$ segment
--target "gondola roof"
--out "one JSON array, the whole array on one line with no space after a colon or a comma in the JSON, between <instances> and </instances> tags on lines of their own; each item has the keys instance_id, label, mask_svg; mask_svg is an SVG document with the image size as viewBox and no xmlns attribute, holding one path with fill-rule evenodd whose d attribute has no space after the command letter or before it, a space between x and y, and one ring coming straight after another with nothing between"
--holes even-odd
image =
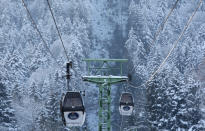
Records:
<instances>
[{"instance_id":1,"label":"gondola roof","mask_svg":"<svg viewBox=\"0 0 205 131\"><path fill-rule=\"evenodd\" d=\"M134 106L133 98L131 93L123 93L120 100L120 105L129 105Z\"/></svg>"},{"instance_id":2,"label":"gondola roof","mask_svg":"<svg viewBox=\"0 0 205 131\"><path fill-rule=\"evenodd\" d=\"M84 111L84 107L81 95L79 92L67 92L64 99L63 104L63 111Z\"/></svg>"}]
</instances>

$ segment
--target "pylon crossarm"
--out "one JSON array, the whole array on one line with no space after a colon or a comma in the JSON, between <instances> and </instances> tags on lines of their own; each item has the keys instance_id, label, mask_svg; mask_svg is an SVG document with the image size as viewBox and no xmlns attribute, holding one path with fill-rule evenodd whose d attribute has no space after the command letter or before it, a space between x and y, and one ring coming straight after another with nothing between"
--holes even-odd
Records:
<instances>
[{"instance_id":1,"label":"pylon crossarm","mask_svg":"<svg viewBox=\"0 0 205 131\"><path fill-rule=\"evenodd\" d=\"M99 84L112 84L120 82L127 81L128 79L128 77L126 76L84 76L82 77L84 81L86 81Z\"/></svg>"}]
</instances>

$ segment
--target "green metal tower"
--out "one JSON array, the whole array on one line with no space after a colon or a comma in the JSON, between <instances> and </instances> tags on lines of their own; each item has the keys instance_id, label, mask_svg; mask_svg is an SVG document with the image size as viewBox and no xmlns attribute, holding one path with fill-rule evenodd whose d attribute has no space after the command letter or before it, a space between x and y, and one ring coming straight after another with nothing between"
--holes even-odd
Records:
<instances>
[{"instance_id":1,"label":"green metal tower","mask_svg":"<svg viewBox=\"0 0 205 131\"><path fill-rule=\"evenodd\" d=\"M128 77L126 76L122 76L122 67L123 63L127 62L129 60L125 59L84 59L86 60L83 60L87 62L88 70L88 76L84 76L82 77L84 81L86 81L97 84L99 88L99 109L98 113L99 117L98 128L99 131L110 131L111 129L111 85L114 84L121 82L127 81L128 79ZM115 70L119 72L118 74L120 74L117 76L111 75L111 71L112 71ZM119 63L119 67L112 67L111 64L113 63L115 64Z\"/></svg>"}]
</instances>

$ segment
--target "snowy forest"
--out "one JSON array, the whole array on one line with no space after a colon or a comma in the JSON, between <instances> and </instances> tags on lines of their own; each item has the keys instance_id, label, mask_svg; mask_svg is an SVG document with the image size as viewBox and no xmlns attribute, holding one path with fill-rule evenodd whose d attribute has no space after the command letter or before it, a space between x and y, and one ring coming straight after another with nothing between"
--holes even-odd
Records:
<instances>
[{"instance_id":1,"label":"snowy forest","mask_svg":"<svg viewBox=\"0 0 205 131\"><path fill-rule=\"evenodd\" d=\"M66 75L66 57L54 23L46 0L24 0L47 45L45 45L35 28L23 5L22 0L0 0L0 114L0 131L98 131L98 87L94 84L87 83L82 80L82 76L87 74L86 63L82 61L85 58L121 58L129 60L123 73L127 76L129 74L133 76L130 82L132 86L126 84L119 84L112 86L111 92L112 100L112 115L111 119L112 131L205 131L205 51L205 1L203 0L202 4L197 11L192 21L174 50L162 68L147 86L140 86L148 80L154 71L156 71L169 52L173 45L180 35L190 17L198 6L200 0L180 0L170 16L161 32L154 43L152 42L159 27L172 8L176 0L49 0L67 52L69 57L73 63L72 75L70 86L74 91L85 91L84 101L86 112L86 120L83 127L73 129L65 127L61 119L59 104L63 93L67 91L65 75ZM124 90L125 86L128 92L131 92L134 97L134 111L132 115L124 117L120 116L118 107L120 95ZM55 56L50 56L50 50L53 55Z\"/></svg>"}]
</instances>

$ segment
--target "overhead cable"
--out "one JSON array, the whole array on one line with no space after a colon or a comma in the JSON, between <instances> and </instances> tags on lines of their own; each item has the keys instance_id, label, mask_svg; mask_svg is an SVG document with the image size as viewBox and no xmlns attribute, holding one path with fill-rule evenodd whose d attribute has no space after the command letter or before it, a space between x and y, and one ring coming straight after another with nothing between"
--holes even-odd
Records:
<instances>
[{"instance_id":1,"label":"overhead cable","mask_svg":"<svg viewBox=\"0 0 205 131\"><path fill-rule=\"evenodd\" d=\"M157 69L144 84L141 85L136 87L132 86L131 87L135 88L139 88L145 86L151 81L153 80L156 74L160 72L166 62L172 53L173 51L176 47L179 42L187 29L192 21L194 16L195 16L195 15L197 11L201 5L202 4L202 0L200 0L200 1L197 7L193 13L190 17L184 28L178 38L174 43L168 54L164 59Z\"/></svg>"},{"instance_id":2,"label":"overhead cable","mask_svg":"<svg viewBox=\"0 0 205 131\"><path fill-rule=\"evenodd\" d=\"M27 12L28 16L29 17L34 28L35 28L39 35L44 44L45 47L50 54L51 56L55 61L59 67L61 67L57 60L54 56L50 49L49 48L41 33L37 26L37 25L34 20L27 6L24 1L25 0L22 0L23 5Z\"/></svg>"},{"instance_id":3,"label":"overhead cable","mask_svg":"<svg viewBox=\"0 0 205 131\"><path fill-rule=\"evenodd\" d=\"M54 14L52 11L51 6L49 2L49 0L47 0L48 6L53 20L56 28L57 30L58 35L60 39L62 46L64 50L64 52L68 62L69 62L69 59L68 54L66 50L65 46L63 42L62 37L61 35L58 27L55 19Z\"/></svg>"}]
</instances>

